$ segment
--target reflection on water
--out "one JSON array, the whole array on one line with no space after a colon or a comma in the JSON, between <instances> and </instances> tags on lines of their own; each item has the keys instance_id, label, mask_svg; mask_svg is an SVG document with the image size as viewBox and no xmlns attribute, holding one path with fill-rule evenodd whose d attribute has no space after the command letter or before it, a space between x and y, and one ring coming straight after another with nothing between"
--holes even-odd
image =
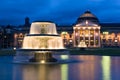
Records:
<instances>
[{"instance_id":1,"label":"reflection on water","mask_svg":"<svg viewBox=\"0 0 120 80\"><path fill-rule=\"evenodd\" d=\"M61 77L57 75L61 75L60 72L60 65L25 65L19 66L19 65L15 67L13 73L14 71L15 76L13 76L14 78L14 80L18 80L18 76L19 78L19 80L61 80ZM19 71L21 72L18 72Z\"/></svg>"},{"instance_id":2,"label":"reflection on water","mask_svg":"<svg viewBox=\"0 0 120 80\"><path fill-rule=\"evenodd\" d=\"M71 59L75 59L81 61L76 63L60 64L48 64L46 65L42 64L38 65L26 64L15 64L11 63L13 57L6 56L4 57L0 57L0 80L120 80L120 67L119 69L120 63L120 57L101 56L86 56L88 55L82 56L83 55L79 56L72 56L68 57Z\"/></svg>"},{"instance_id":3,"label":"reflection on water","mask_svg":"<svg viewBox=\"0 0 120 80\"><path fill-rule=\"evenodd\" d=\"M68 65L67 64L63 64L62 66L61 64L61 77L62 79L60 80L68 80Z\"/></svg>"},{"instance_id":4,"label":"reflection on water","mask_svg":"<svg viewBox=\"0 0 120 80\"><path fill-rule=\"evenodd\" d=\"M76 58L82 61L82 62L78 64L78 63L70 65L70 73L71 71L70 76L73 76L71 80L97 80L102 77L98 77L100 76L99 70L100 68L100 64L97 63L100 63L101 57L97 56L81 56L77 57L76 55Z\"/></svg>"},{"instance_id":5,"label":"reflection on water","mask_svg":"<svg viewBox=\"0 0 120 80\"><path fill-rule=\"evenodd\" d=\"M69 59L69 55L62 55L60 56L62 60L64 60Z\"/></svg>"},{"instance_id":6,"label":"reflection on water","mask_svg":"<svg viewBox=\"0 0 120 80\"><path fill-rule=\"evenodd\" d=\"M102 72L103 76L103 80L111 80L111 69L110 71L111 65L111 61L110 56L103 56L102 59L101 64L102 62L102 68L103 72L102 70L103 74Z\"/></svg>"}]
</instances>

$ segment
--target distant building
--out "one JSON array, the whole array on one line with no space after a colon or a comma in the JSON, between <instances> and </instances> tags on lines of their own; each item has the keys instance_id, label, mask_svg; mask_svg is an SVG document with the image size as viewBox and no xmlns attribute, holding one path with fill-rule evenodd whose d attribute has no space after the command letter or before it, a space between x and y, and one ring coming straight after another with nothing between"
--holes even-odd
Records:
<instances>
[{"instance_id":1,"label":"distant building","mask_svg":"<svg viewBox=\"0 0 120 80\"><path fill-rule=\"evenodd\" d=\"M84 42L87 46L85 47L95 47L93 48L100 47L120 47L120 23L100 23L97 17L94 15L89 11L85 11L76 21L74 25L57 25L57 31L63 39L64 45L66 47L79 47L80 42ZM29 30L31 25L28 17L25 18L25 23L23 25L17 26L8 25L6 26L0 26L0 49L3 48L18 48L22 47L23 40L25 35L29 33Z\"/></svg>"},{"instance_id":2,"label":"distant building","mask_svg":"<svg viewBox=\"0 0 120 80\"><path fill-rule=\"evenodd\" d=\"M14 32L13 31L13 27L10 25L6 25L8 26L2 26L0 29L0 48L9 48L13 47L14 37L13 39Z\"/></svg>"},{"instance_id":3,"label":"distant building","mask_svg":"<svg viewBox=\"0 0 120 80\"><path fill-rule=\"evenodd\" d=\"M57 28L61 30L61 36L63 37L64 45L70 47L78 47L79 43L82 41L84 41L86 43L87 47L120 47L120 23L100 23L97 17L94 15L89 11L85 11L85 13L80 16L77 20L75 24L76 25L68 26L63 26L65 27L61 26Z\"/></svg>"},{"instance_id":4,"label":"distant building","mask_svg":"<svg viewBox=\"0 0 120 80\"><path fill-rule=\"evenodd\" d=\"M102 23L101 26L102 26L101 29L101 47L120 47L120 23Z\"/></svg>"},{"instance_id":5,"label":"distant building","mask_svg":"<svg viewBox=\"0 0 120 80\"><path fill-rule=\"evenodd\" d=\"M77 46L81 43L79 42L86 42L84 43L88 46L86 47L100 47L100 30L101 26L99 25L99 21L98 20L90 11L86 11L85 13L78 18L77 22L78 23L74 25L73 28L73 39L74 45L72 46L77 47L79 47Z\"/></svg>"},{"instance_id":6,"label":"distant building","mask_svg":"<svg viewBox=\"0 0 120 80\"><path fill-rule=\"evenodd\" d=\"M0 50L2 48L3 42L3 29L1 25L0 27Z\"/></svg>"},{"instance_id":7,"label":"distant building","mask_svg":"<svg viewBox=\"0 0 120 80\"><path fill-rule=\"evenodd\" d=\"M31 25L29 21L30 21L28 17L26 17L25 20L24 25L21 25L16 28L14 32L14 46L15 48L19 48L22 47L23 40L25 35L29 33L30 25Z\"/></svg>"}]
</instances>

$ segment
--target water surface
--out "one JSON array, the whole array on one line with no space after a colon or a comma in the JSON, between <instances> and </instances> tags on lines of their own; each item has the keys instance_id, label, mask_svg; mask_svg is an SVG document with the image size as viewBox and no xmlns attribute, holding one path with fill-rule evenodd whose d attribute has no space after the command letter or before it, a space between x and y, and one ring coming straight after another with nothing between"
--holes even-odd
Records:
<instances>
[{"instance_id":1,"label":"water surface","mask_svg":"<svg viewBox=\"0 0 120 80\"><path fill-rule=\"evenodd\" d=\"M77 62L68 63L62 64L42 64L38 65L32 64L16 64L11 61L13 61L13 57L11 56L0 56L0 80L120 80L120 57L100 56L86 56L88 55L82 56L77 56L73 55L75 56L70 56L70 59L74 59L79 61Z\"/></svg>"}]
</instances>

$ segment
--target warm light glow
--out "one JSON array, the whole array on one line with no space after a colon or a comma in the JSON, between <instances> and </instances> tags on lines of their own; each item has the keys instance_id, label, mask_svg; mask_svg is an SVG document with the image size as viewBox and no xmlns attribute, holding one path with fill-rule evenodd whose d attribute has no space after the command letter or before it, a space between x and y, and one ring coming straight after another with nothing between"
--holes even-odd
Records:
<instances>
[{"instance_id":1,"label":"warm light glow","mask_svg":"<svg viewBox=\"0 0 120 80\"><path fill-rule=\"evenodd\" d=\"M115 39L114 43L115 42L117 42L119 41Z\"/></svg>"},{"instance_id":2,"label":"warm light glow","mask_svg":"<svg viewBox=\"0 0 120 80\"><path fill-rule=\"evenodd\" d=\"M16 58L16 61L22 60L23 61L44 63L51 61L51 62L55 62L58 60L53 60L52 54L54 53L58 53L60 52L56 50L58 50L65 49L63 44L63 40L62 37L60 37L57 33L56 27L54 23L42 22L33 22L30 29L30 33L25 36L23 42L22 49L18 50L20 51L17 51L16 57L15 55ZM67 32L63 32L63 34L68 34ZM69 57L65 56L63 58L65 59ZM25 55L26 56L21 56L21 55Z\"/></svg>"},{"instance_id":3,"label":"warm light glow","mask_svg":"<svg viewBox=\"0 0 120 80\"><path fill-rule=\"evenodd\" d=\"M88 29L91 29L91 27L88 27Z\"/></svg>"},{"instance_id":4,"label":"warm light glow","mask_svg":"<svg viewBox=\"0 0 120 80\"><path fill-rule=\"evenodd\" d=\"M87 34L84 36L88 37L90 35Z\"/></svg>"},{"instance_id":5,"label":"warm light glow","mask_svg":"<svg viewBox=\"0 0 120 80\"><path fill-rule=\"evenodd\" d=\"M98 36L98 33L95 33L96 36Z\"/></svg>"},{"instance_id":6,"label":"warm light glow","mask_svg":"<svg viewBox=\"0 0 120 80\"><path fill-rule=\"evenodd\" d=\"M78 36L78 33L75 33L76 36Z\"/></svg>"},{"instance_id":7,"label":"warm light glow","mask_svg":"<svg viewBox=\"0 0 120 80\"><path fill-rule=\"evenodd\" d=\"M103 32L103 34L108 35L110 33L108 32Z\"/></svg>"},{"instance_id":8,"label":"warm light glow","mask_svg":"<svg viewBox=\"0 0 120 80\"><path fill-rule=\"evenodd\" d=\"M14 34L14 38L17 38L18 35L16 34Z\"/></svg>"},{"instance_id":9,"label":"warm light glow","mask_svg":"<svg viewBox=\"0 0 120 80\"><path fill-rule=\"evenodd\" d=\"M63 50L64 48L64 47L62 43L63 43L63 41L61 37L47 36L42 37L44 36L31 36L33 37L29 36L26 36L23 41L23 47L21 48L35 49L50 49L50 48L54 49L54 48L58 49L62 47Z\"/></svg>"},{"instance_id":10,"label":"warm light glow","mask_svg":"<svg viewBox=\"0 0 120 80\"><path fill-rule=\"evenodd\" d=\"M86 43L83 41L81 41L78 46L79 47L87 47Z\"/></svg>"},{"instance_id":11,"label":"warm light glow","mask_svg":"<svg viewBox=\"0 0 120 80\"><path fill-rule=\"evenodd\" d=\"M45 60L42 60L41 63L45 63Z\"/></svg>"},{"instance_id":12,"label":"warm light glow","mask_svg":"<svg viewBox=\"0 0 120 80\"><path fill-rule=\"evenodd\" d=\"M64 35L69 34L67 32L63 32L60 34Z\"/></svg>"},{"instance_id":13,"label":"warm light glow","mask_svg":"<svg viewBox=\"0 0 120 80\"><path fill-rule=\"evenodd\" d=\"M93 27L93 29L96 29L98 27Z\"/></svg>"},{"instance_id":14,"label":"warm light glow","mask_svg":"<svg viewBox=\"0 0 120 80\"><path fill-rule=\"evenodd\" d=\"M16 47L12 48L15 50L16 50Z\"/></svg>"},{"instance_id":15,"label":"warm light glow","mask_svg":"<svg viewBox=\"0 0 120 80\"><path fill-rule=\"evenodd\" d=\"M100 29L100 27L97 28Z\"/></svg>"},{"instance_id":16,"label":"warm light glow","mask_svg":"<svg viewBox=\"0 0 120 80\"><path fill-rule=\"evenodd\" d=\"M74 31L76 28L77 27L73 27Z\"/></svg>"},{"instance_id":17,"label":"warm light glow","mask_svg":"<svg viewBox=\"0 0 120 80\"><path fill-rule=\"evenodd\" d=\"M53 34L57 34L56 27L57 26L53 23L47 22L35 22L31 24L30 30L30 34L49 34L47 33L51 34L49 33Z\"/></svg>"},{"instance_id":18,"label":"warm light glow","mask_svg":"<svg viewBox=\"0 0 120 80\"><path fill-rule=\"evenodd\" d=\"M86 23L88 26L88 21L86 19Z\"/></svg>"},{"instance_id":19,"label":"warm light glow","mask_svg":"<svg viewBox=\"0 0 120 80\"><path fill-rule=\"evenodd\" d=\"M93 35L90 35L90 37L93 37Z\"/></svg>"},{"instance_id":20,"label":"warm light glow","mask_svg":"<svg viewBox=\"0 0 120 80\"><path fill-rule=\"evenodd\" d=\"M86 29L84 26L83 29Z\"/></svg>"},{"instance_id":21,"label":"warm light glow","mask_svg":"<svg viewBox=\"0 0 120 80\"><path fill-rule=\"evenodd\" d=\"M69 42L72 42L72 40L69 40Z\"/></svg>"}]
</instances>

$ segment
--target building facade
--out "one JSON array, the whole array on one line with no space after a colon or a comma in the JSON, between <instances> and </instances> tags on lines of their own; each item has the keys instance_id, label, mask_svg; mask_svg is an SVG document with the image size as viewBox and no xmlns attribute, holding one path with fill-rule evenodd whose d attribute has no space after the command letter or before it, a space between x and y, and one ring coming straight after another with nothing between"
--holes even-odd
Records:
<instances>
[{"instance_id":1,"label":"building facade","mask_svg":"<svg viewBox=\"0 0 120 80\"><path fill-rule=\"evenodd\" d=\"M73 41L74 45L72 46L77 47L82 47L82 45L82 44L79 43L84 42L86 43L83 45L83 48L84 46L85 44L86 46L87 47L100 47L101 42L100 41L100 28L101 28L99 24L98 20L90 11L86 11L85 13L78 18L77 23L77 24L73 26Z\"/></svg>"},{"instance_id":2,"label":"building facade","mask_svg":"<svg viewBox=\"0 0 120 80\"><path fill-rule=\"evenodd\" d=\"M70 47L71 47L72 44L72 47L78 47L80 43L80 42L84 41L88 48L89 47L120 47L120 23L100 23L97 17L89 11L85 11L85 13L84 13L79 17L74 25L67 27L63 27L67 30L62 30L62 29L61 27L61 32L62 36L65 36L63 37L64 43L64 44ZM62 33L66 33L67 34L62 34ZM72 28L74 29L69 29ZM71 32L73 33L70 33ZM66 44L67 43L69 44Z\"/></svg>"},{"instance_id":3,"label":"building facade","mask_svg":"<svg viewBox=\"0 0 120 80\"><path fill-rule=\"evenodd\" d=\"M57 31L63 39L63 43L65 47L80 47L81 44L79 43L84 42L86 46L84 47L95 47L93 48L100 47L120 47L120 23L100 23L97 17L89 11L86 11L79 17L78 18L74 24L70 25L57 25ZM18 48L22 47L23 40L25 35L29 33L30 25L29 19L27 16L25 19L25 23L23 25L17 26L10 26L12 25L4 26L0 26L0 48Z\"/></svg>"}]
</instances>

